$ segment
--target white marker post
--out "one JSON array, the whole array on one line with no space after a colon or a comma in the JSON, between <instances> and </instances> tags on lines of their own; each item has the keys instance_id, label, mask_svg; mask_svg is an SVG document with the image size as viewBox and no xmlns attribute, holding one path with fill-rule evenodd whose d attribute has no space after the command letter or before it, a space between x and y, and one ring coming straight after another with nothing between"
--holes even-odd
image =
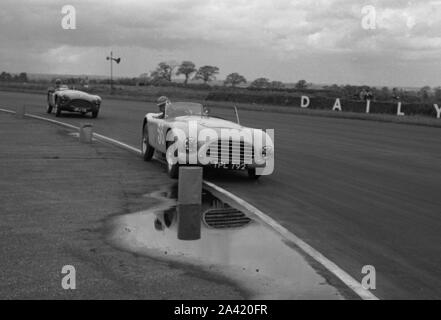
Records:
<instances>
[{"instance_id":1,"label":"white marker post","mask_svg":"<svg viewBox=\"0 0 441 320\"><path fill-rule=\"evenodd\" d=\"M79 139L81 143L92 143L93 131L93 125L89 123L83 123L85 124L80 124L79 133Z\"/></svg>"},{"instance_id":2,"label":"white marker post","mask_svg":"<svg viewBox=\"0 0 441 320\"><path fill-rule=\"evenodd\" d=\"M201 213L202 191L202 177L203 171L202 167L180 167L179 170L178 199L178 211L177 209L178 217L178 232L177 236L179 240L197 240L201 238Z\"/></svg>"},{"instance_id":3,"label":"white marker post","mask_svg":"<svg viewBox=\"0 0 441 320\"><path fill-rule=\"evenodd\" d=\"M368 98L366 101L366 113L369 114L370 112L370 102L371 102Z\"/></svg>"},{"instance_id":4,"label":"white marker post","mask_svg":"<svg viewBox=\"0 0 441 320\"><path fill-rule=\"evenodd\" d=\"M24 105L20 105L16 107L16 118L19 119L23 119L25 116L26 110L26 106Z\"/></svg>"}]
</instances>

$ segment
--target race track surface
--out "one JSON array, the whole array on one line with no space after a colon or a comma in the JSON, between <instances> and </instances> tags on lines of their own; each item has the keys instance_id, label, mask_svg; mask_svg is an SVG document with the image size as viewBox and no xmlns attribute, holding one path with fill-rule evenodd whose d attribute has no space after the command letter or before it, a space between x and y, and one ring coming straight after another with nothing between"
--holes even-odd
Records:
<instances>
[{"instance_id":1,"label":"race track surface","mask_svg":"<svg viewBox=\"0 0 441 320\"><path fill-rule=\"evenodd\" d=\"M274 174L256 181L249 181L244 173L210 173L206 178L245 199L266 213L307 242L359 281L365 276L360 272L365 264L376 267L377 277L375 294L380 298L429 299L441 297L441 129L428 127L366 121L246 111L240 111L242 125L275 130L275 147L276 161ZM77 125L81 122L93 123L95 131L139 148L142 120L145 113L156 111L155 104L137 101L103 100L101 113L97 119L85 118L75 115L62 116L59 120ZM0 92L0 106L13 108L18 105L27 104L27 112L55 119L54 115L46 115L45 110L45 95Z\"/></svg>"}]
</instances>

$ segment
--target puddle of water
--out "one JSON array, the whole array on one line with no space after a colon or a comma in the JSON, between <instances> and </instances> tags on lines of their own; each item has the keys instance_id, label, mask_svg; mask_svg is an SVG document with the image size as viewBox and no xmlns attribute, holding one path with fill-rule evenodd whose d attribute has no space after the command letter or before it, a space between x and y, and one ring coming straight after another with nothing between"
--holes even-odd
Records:
<instances>
[{"instance_id":1,"label":"puddle of water","mask_svg":"<svg viewBox=\"0 0 441 320\"><path fill-rule=\"evenodd\" d=\"M203 203L199 213L196 208L193 212L193 223L189 224L194 226L194 212L199 222L200 230L191 230L185 222L188 218L188 213L179 209L176 202L176 187L168 191L162 191L147 195L160 200L160 204L148 210L114 218L109 239L115 245L125 250L147 255L191 264L223 275L237 283L251 294L251 298L260 299L342 299L341 294L310 266L301 254L287 245L279 235L256 218L248 216L228 206L207 192L203 192ZM199 240L181 240L183 233Z\"/></svg>"}]
</instances>

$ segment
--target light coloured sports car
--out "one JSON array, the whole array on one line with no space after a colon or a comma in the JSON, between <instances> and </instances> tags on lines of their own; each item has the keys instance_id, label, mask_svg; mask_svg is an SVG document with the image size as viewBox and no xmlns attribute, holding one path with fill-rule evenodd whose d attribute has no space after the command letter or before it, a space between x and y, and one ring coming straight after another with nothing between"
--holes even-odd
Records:
<instances>
[{"instance_id":1,"label":"light coloured sports car","mask_svg":"<svg viewBox=\"0 0 441 320\"><path fill-rule=\"evenodd\" d=\"M260 129L249 128L240 125L237 111L235 107L235 121L227 120L225 115L226 111L223 109L222 117L216 115L199 103L177 102L166 105L164 113L149 113L145 115L142 127L142 154L145 161L151 161L155 151L166 159L168 176L177 179L180 165L211 167L219 169L238 170L247 171L250 178L256 179L263 175L271 174L274 166L274 149L273 138L266 132Z\"/></svg>"},{"instance_id":2,"label":"light coloured sports car","mask_svg":"<svg viewBox=\"0 0 441 320\"><path fill-rule=\"evenodd\" d=\"M63 85L58 88L49 88L47 95L47 113L52 113L53 109L58 118L60 116L62 111L75 112L85 115L90 112L93 118L97 117L99 112L102 100L98 95L92 95L82 91L75 90L69 89L67 86Z\"/></svg>"}]
</instances>

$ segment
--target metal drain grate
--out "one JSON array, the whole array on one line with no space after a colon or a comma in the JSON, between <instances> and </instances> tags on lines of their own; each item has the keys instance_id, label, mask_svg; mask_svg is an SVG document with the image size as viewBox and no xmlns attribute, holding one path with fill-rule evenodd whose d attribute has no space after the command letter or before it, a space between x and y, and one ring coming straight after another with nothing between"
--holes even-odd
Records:
<instances>
[{"instance_id":1,"label":"metal drain grate","mask_svg":"<svg viewBox=\"0 0 441 320\"><path fill-rule=\"evenodd\" d=\"M210 209L204 212L203 216L203 220L208 227L219 229L230 228L236 228L244 226L251 222L251 219L247 217L244 213L234 208L228 207L230 208L220 208Z\"/></svg>"}]
</instances>

